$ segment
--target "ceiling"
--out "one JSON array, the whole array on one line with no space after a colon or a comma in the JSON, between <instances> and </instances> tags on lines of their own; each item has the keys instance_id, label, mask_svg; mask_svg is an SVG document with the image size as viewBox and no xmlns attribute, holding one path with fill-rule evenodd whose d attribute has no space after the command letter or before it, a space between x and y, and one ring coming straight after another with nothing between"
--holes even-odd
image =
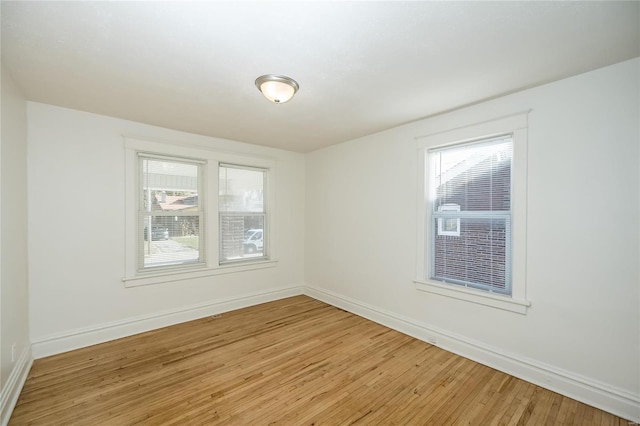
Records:
<instances>
[{"instance_id":1,"label":"ceiling","mask_svg":"<svg viewBox=\"0 0 640 426\"><path fill-rule=\"evenodd\" d=\"M29 100L112 116L188 132L302 152L307 152L447 111L640 56L640 2L155 2L1 2L2 62ZM277 105L266 100L253 84L258 76L269 73L287 75L297 80L301 88L291 102Z\"/></svg>"}]
</instances>

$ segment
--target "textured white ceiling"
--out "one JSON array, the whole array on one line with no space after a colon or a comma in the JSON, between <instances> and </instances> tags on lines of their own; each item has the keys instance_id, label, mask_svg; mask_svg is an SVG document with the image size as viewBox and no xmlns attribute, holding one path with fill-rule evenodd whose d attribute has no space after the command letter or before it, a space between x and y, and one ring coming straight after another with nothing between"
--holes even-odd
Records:
<instances>
[{"instance_id":1,"label":"textured white ceiling","mask_svg":"<svg viewBox=\"0 0 640 426\"><path fill-rule=\"evenodd\" d=\"M640 56L640 2L86 2L1 2L2 66L8 70L30 100L72 108L205 135L304 152L359 137L448 110ZM269 73L288 75L298 81L301 89L291 102L279 105L268 102L253 85L256 77Z\"/></svg>"}]
</instances>

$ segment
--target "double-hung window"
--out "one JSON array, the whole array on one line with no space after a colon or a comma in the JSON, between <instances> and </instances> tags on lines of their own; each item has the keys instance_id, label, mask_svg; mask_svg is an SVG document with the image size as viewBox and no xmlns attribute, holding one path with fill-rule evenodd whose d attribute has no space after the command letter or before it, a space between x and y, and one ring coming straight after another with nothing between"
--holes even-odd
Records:
<instances>
[{"instance_id":1,"label":"double-hung window","mask_svg":"<svg viewBox=\"0 0 640 426\"><path fill-rule=\"evenodd\" d=\"M202 162L172 157L155 156L141 153L138 157L140 178L138 226L138 270L148 270L179 266L202 265L204 257L203 241L201 237L203 230L204 201L202 191Z\"/></svg>"},{"instance_id":2,"label":"double-hung window","mask_svg":"<svg viewBox=\"0 0 640 426\"><path fill-rule=\"evenodd\" d=\"M227 164L219 164L219 193L220 263L226 263L248 259L267 258L265 241L268 235L266 216L265 193L267 170L258 168L253 168Z\"/></svg>"},{"instance_id":3,"label":"double-hung window","mask_svg":"<svg viewBox=\"0 0 640 426\"><path fill-rule=\"evenodd\" d=\"M440 295L524 314L530 304L526 298L527 127L528 112L493 120L442 131L416 138L419 149L420 166L423 172L419 186L418 237L418 255L416 289Z\"/></svg>"},{"instance_id":4,"label":"double-hung window","mask_svg":"<svg viewBox=\"0 0 640 426\"><path fill-rule=\"evenodd\" d=\"M512 140L511 134L500 137L436 149L428 150L429 178L429 207L431 215L430 249L430 279L510 295L511 291L511 196Z\"/></svg>"}]
</instances>

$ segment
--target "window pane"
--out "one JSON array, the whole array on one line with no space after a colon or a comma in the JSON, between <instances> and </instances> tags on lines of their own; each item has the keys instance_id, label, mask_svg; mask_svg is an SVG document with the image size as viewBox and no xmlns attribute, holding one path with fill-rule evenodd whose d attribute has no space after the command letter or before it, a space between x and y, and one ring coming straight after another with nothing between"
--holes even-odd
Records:
<instances>
[{"instance_id":1,"label":"window pane","mask_svg":"<svg viewBox=\"0 0 640 426\"><path fill-rule=\"evenodd\" d=\"M265 239L264 228L265 219L264 215L228 215L222 214L220 217L220 225L221 247L220 253L221 261L231 261L252 258L258 258L265 257L264 244Z\"/></svg>"},{"instance_id":2,"label":"window pane","mask_svg":"<svg viewBox=\"0 0 640 426\"><path fill-rule=\"evenodd\" d=\"M174 211L178 212L197 211L199 206L198 193L198 181L199 165L165 160L143 158L142 163L143 199L143 211Z\"/></svg>"},{"instance_id":3,"label":"window pane","mask_svg":"<svg viewBox=\"0 0 640 426\"><path fill-rule=\"evenodd\" d=\"M511 207L511 181L512 137L507 137L490 143L478 143L445 149L431 153L432 178L435 201L433 205L433 211L438 211L440 206L447 205L459 205L461 211L509 211Z\"/></svg>"},{"instance_id":4,"label":"window pane","mask_svg":"<svg viewBox=\"0 0 640 426\"><path fill-rule=\"evenodd\" d=\"M181 264L200 261L200 223L199 216L146 216L143 220L143 268Z\"/></svg>"},{"instance_id":5,"label":"window pane","mask_svg":"<svg viewBox=\"0 0 640 426\"><path fill-rule=\"evenodd\" d=\"M222 212L264 212L264 196L265 170L248 169L229 166L220 166L219 171L219 210Z\"/></svg>"},{"instance_id":6,"label":"window pane","mask_svg":"<svg viewBox=\"0 0 640 426\"><path fill-rule=\"evenodd\" d=\"M466 218L460 218L460 236L437 235L438 219L434 219L432 227L435 238L433 246L433 278L453 283L468 285L474 287L491 289L500 292L509 293L507 255L507 248L509 244L509 220L505 218L496 219Z\"/></svg>"}]
</instances>

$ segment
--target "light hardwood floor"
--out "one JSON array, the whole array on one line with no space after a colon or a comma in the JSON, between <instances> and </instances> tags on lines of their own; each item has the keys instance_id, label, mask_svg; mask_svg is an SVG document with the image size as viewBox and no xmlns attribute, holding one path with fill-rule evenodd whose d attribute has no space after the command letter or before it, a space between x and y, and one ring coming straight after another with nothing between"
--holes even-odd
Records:
<instances>
[{"instance_id":1,"label":"light hardwood floor","mask_svg":"<svg viewBox=\"0 0 640 426\"><path fill-rule=\"evenodd\" d=\"M117 425L146 424L200 425L205 424L253 425L442 425L446 424L505 425L629 425L625 420L466 359L306 296L297 296L149 332L35 361L10 421L10 425L41 424Z\"/></svg>"}]
</instances>

